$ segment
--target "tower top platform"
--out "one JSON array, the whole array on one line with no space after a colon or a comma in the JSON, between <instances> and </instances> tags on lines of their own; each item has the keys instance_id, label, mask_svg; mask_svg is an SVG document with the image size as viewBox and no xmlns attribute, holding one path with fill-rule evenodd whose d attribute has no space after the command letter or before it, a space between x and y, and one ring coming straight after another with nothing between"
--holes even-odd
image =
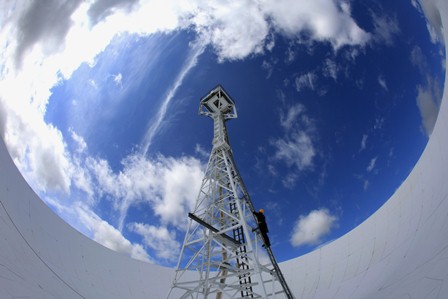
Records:
<instances>
[{"instance_id":1,"label":"tower top platform","mask_svg":"<svg viewBox=\"0 0 448 299\"><path fill-rule=\"evenodd\" d=\"M234 101L232 99L224 89L221 85L219 85L213 89L205 96L200 100L199 114L208 116L213 117L217 115L222 115L226 119L237 118L237 114Z\"/></svg>"}]
</instances>

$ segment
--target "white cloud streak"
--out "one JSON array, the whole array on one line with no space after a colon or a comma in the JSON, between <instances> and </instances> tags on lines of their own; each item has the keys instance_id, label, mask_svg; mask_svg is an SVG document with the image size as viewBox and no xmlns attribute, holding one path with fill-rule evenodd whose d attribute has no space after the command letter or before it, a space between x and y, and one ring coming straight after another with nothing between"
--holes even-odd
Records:
<instances>
[{"instance_id":1,"label":"white cloud streak","mask_svg":"<svg viewBox=\"0 0 448 299\"><path fill-rule=\"evenodd\" d=\"M386 82L383 76L380 75L378 78L378 82L381 87L386 91L388 91L387 83Z\"/></svg>"},{"instance_id":2,"label":"white cloud streak","mask_svg":"<svg viewBox=\"0 0 448 299\"><path fill-rule=\"evenodd\" d=\"M197 63L197 59L203 52L206 46L200 42L197 42L191 49L187 59L177 77L173 85L168 92L161 105L154 120L151 120L142 142L142 154L146 155L152 143L153 139L159 131L163 122L165 118L166 113L170 103L173 99L178 89L182 84L185 77L189 72Z\"/></svg>"},{"instance_id":3,"label":"white cloud streak","mask_svg":"<svg viewBox=\"0 0 448 299\"><path fill-rule=\"evenodd\" d=\"M364 191L367 190L368 186L369 188L370 182L368 180L364 180L363 187Z\"/></svg>"},{"instance_id":4,"label":"white cloud streak","mask_svg":"<svg viewBox=\"0 0 448 299\"><path fill-rule=\"evenodd\" d=\"M335 61L332 60L327 58L326 60L325 58L323 69L323 74L324 76L333 78L336 82L338 73L339 70L337 65Z\"/></svg>"},{"instance_id":5,"label":"white cloud streak","mask_svg":"<svg viewBox=\"0 0 448 299\"><path fill-rule=\"evenodd\" d=\"M294 226L292 234L290 240L291 245L295 247L306 245L316 245L322 242L322 239L331 232L331 229L337 226L338 217L334 215L330 214L329 209L324 209L315 210L311 211L308 215L300 215Z\"/></svg>"},{"instance_id":6,"label":"white cloud streak","mask_svg":"<svg viewBox=\"0 0 448 299\"><path fill-rule=\"evenodd\" d=\"M367 134L363 134L363 138L362 136L360 151L359 149L360 152L366 149L367 144L368 136Z\"/></svg>"},{"instance_id":7,"label":"white cloud streak","mask_svg":"<svg viewBox=\"0 0 448 299\"><path fill-rule=\"evenodd\" d=\"M312 90L315 90L315 88L317 77L315 73L313 72L309 72L296 77L295 82L295 86L297 91L299 92L305 89L306 88L308 88Z\"/></svg>"},{"instance_id":8,"label":"white cloud streak","mask_svg":"<svg viewBox=\"0 0 448 299\"><path fill-rule=\"evenodd\" d=\"M366 169L368 173L369 172L372 172L376 165L376 162L378 157L375 157L371 159L369 163L369 164Z\"/></svg>"}]
</instances>

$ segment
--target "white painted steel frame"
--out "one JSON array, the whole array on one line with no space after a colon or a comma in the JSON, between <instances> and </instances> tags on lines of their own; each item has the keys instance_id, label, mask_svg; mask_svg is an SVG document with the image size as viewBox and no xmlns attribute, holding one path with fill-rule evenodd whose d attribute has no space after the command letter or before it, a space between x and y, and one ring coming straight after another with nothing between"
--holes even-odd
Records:
<instances>
[{"instance_id":1,"label":"white painted steel frame","mask_svg":"<svg viewBox=\"0 0 448 299\"><path fill-rule=\"evenodd\" d=\"M207 298L211 295L219 296L224 295L228 298L239 298L246 296L256 298L266 298L271 294L281 294L283 290L278 278L273 271L273 264L261 265L259 261L260 257L258 249L260 243L252 229L257 227L253 213L253 208L233 159L225 125L225 121L232 118L236 118L236 111L233 101L219 85L209 93L205 98L201 100L200 113L212 118L214 122L214 133L212 150L193 214L209 225L218 230L214 232L197 223L192 219L189 224L177 267L173 288L181 288L186 291L180 298ZM220 235L233 232L240 227L245 238L241 245L230 244ZM267 291L266 286L269 282L271 291ZM190 276L196 271L196 279ZM242 276L247 283L240 282ZM230 208L234 204L234 211Z\"/></svg>"}]
</instances>

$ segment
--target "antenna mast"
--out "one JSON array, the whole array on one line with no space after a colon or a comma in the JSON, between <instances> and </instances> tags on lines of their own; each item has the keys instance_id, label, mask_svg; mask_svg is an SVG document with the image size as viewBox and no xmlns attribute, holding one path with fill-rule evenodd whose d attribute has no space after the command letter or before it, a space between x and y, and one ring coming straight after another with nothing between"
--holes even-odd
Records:
<instances>
[{"instance_id":1,"label":"antenna mast","mask_svg":"<svg viewBox=\"0 0 448 299\"><path fill-rule=\"evenodd\" d=\"M289 299L293 297L277 264L270 248L266 248L267 256L261 248L264 241L257 228L257 223L253 214L254 208L244 185L233 158L225 124L228 119L238 118L234 102L222 87L219 85L200 100L199 114L211 117L214 123L213 147L211 153L194 211L188 214L190 220L180 255L172 288L167 298L266 298L285 297Z\"/></svg>"}]
</instances>

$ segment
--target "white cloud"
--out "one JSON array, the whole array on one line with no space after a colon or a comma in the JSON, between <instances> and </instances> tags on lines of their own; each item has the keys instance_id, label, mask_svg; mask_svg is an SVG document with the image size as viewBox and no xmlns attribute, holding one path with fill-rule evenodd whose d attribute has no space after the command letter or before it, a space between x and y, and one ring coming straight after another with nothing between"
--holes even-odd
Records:
<instances>
[{"instance_id":1,"label":"white cloud","mask_svg":"<svg viewBox=\"0 0 448 299\"><path fill-rule=\"evenodd\" d=\"M186 221L185 216L189 210L193 209L203 176L203 166L199 160L189 157L183 157L179 159L171 158L160 155L154 159L149 159L139 154L127 156L122 162L124 170L114 173L106 160L89 158L88 166L96 180L100 193L110 196L114 202L114 206L120 212L118 229L123 230L127 210L130 206L148 202L155 213L165 225L169 224L180 228Z\"/></svg>"},{"instance_id":2,"label":"white cloud","mask_svg":"<svg viewBox=\"0 0 448 299\"><path fill-rule=\"evenodd\" d=\"M256 3L249 1L206 1L208 2L196 3L198 12L191 20L195 27L210 41L218 55L220 60L228 59L232 60L237 59L242 59L250 55L263 52L266 39L269 33L269 25L265 16Z\"/></svg>"},{"instance_id":3,"label":"white cloud","mask_svg":"<svg viewBox=\"0 0 448 299\"><path fill-rule=\"evenodd\" d=\"M368 173L369 172L372 172L376 165L376 162L378 157L375 157L371 159L369 163L369 164L366 169Z\"/></svg>"},{"instance_id":4,"label":"white cloud","mask_svg":"<svg viewBox=\"0 0 448 299\"><path fill-rule=\"evenodd\" d=\"M386 91L388 91L387 83L386 82L383 76L381 74L378 78L378 82L381 87Z\"/></svg>"},{"instance_id":5,"label":"white cloud","mask_svg":"<svg viewBox=\"0 0 448 299\"><path fill-rule=\"evenodd\" d=\"M424 79L423 83L417 86L417 93L416 102L419 109L422 120L422 124L423 130L426 136L430 136L434 127L438 114L442 97L442 89L441 84L438 79L433 77L432 73L429 68L428 63L420 47L416 46L411 52L410 59L413 65L417 67Z\"/></svg>"},{"instance_id":6,"label":"white cloud","mask_svg":"<svg viewBox=\"0 0 448 299\"><path fill-rule=\"evenodd\" d=\"M296 89L299 93L302 90L306 88L311 88L309 89L315 90L315 86L317 78L317 77L314 72L309 72L296 77L295 82Z\"/></svg>"},{"instance_id":7,"label":"white cloud","mask_svg":"<svg viewBox=\"0 0 448 299\"><path fill-rule=\"evenodd\" d=\"M121 86L122 86L122 74L120 73L116 74L118 75L113 75L113 81L114 81L116 85Z\"/></svg>"},{"instance_id":8,"label":"white cloud","mask_svg":"<svg viewBox=\"0 0 448 299\"><path fill-rule=\"evenodd\" d=\"M297 121L298 120L300 115L305 112L305 107L301 104L297 104L287 109L286 113L281 113L280 116L280 123L283 128L285 131L289 131Z\"/></svg>"},{"instance_id":9,"label":"white cloud","mask_svg":"<svg viewBox=\"0 0 448 299\"><path fill-rule=\"evenodd\" d=\"M311 39L330 42L336 49L344 45L364 45L369 38L368 34L358 27L351 17L349 10L338 6L332 1L328 0L313 2L286 0L273 2L264 0L258 2L248 1L200 2L192 1L191 6L195 8L190 11L192 16L188 21L196 27L198 32L207 37L216 50L220 59L241 59L250 55L263 52L266 47L269 51L272 47L272 41L268 37L271 28L288 36L298 37L300 32L308 32Z\"/></svg>"},{"instance_id":10,"label":"white cloud","mask_svg":"<svg viewBox=\"0 0 448 299\"><path fill-rule=\"evenodd\" d=\"M438 97L435 97L434 92L431 88L425 88L421 86L417 86L418 94L416 99L417 105L419 109L422 120L422 124L424 132L428 137L431 135L437 119L439 108L437 101Z\"/></svg>"},{"instance_id":11,"label":"white cloud","mask_svg":"<svg viewBox=\"0 0 448 299\"><path fill-rule=\"evenodd\" d=\"M412 50L410 55L410 59L412 64L417 67L422 74L425 74L429 67L425 58L422 50L419 46L415 46Z\"/></svg>"},{"instance_id":12,"label":"white cloud","mask_svg":"<svg viewBox=\"0 0 448 299\"><path fill-rule=\"evenodd\" d=\"M303 245L314 245L318 244L322 242L322 238L329 234L332 228L333 228L337 225L338 217L330 214L330 212L326 209L312 210L308 215L301 215L296 222L290 240L291 245L297 247Z\"/></svg>"},{"instance_id":13,"label":"white cloud","mask_svg":"<svg viewBox=\"0 0 448 299\"><path fill-rule=\"evenodd\" d=\"M336 62L328 58L326 59L325 59L323 67L323 74L324 76L333 78L336 82L337 79L338 69Z\"/></svg>"},{"instance_id":14,"label":"white cloud","mask_svg":"<svg viewBox=\"0 0 448 299\"><path fill-rule=\"evenodd\" d=\"M74 140L77 145L76 152L80 153L84 152L87 148L87 144L84 139L84 138L80 136L71 128L70 127L69 131L71 134L72 139Z\"/></svg>"},{"instance_id":15,"label":"white cloud","mask_svg":"<svg viewBox=\"0 0 448 299\"><path fill-rule=\"evenodd\" d=\"M400 33L400 29L396 18L384 15L379 16L372 12L372 14L374 29L373 40L379 43L383 43L387 45L392 45L396 36Z\"/></svg>"},{"instance_id":16,"label":"white cloud","mask_svg":"<svg viewBox=\"0 0 448 299\"><path fill-rule=\"evenodd\" d=\"M150 262L151 260L147 253L141 245L132 243L128 240L116 229L93 212L81 204L74 207L81 223L92 233L92 239L110 249L127 254L136 259Z\"/></svg>"},{"instance_id":17,"label":"white cloud","mask_svg":"<svg viewBox=\"0 0 448 299\"><path fill-rule=\"evenodd\" d=\"M28 178L35 182L35 186L41 191L55 191L68 193L71 185L71 163L70 158L66 151L66 145L59 130L52 125L45 124L40 113L33 108L31 104L21 101L17 97L17 102L9 106L6 104L1 111L5 114L0 116L4 120L5 128L4 137L11 155L17 165L22 172L26 173ZM17 107L21 102L24 106ZM5 103L0 102L0 105Z\"/></svg>"},{"instance_id":18,"label":"white cloud","mask_svg":"<svg viewBox=\"0 0 448 299\"><path fill-rule=\"evenodd\" d=\"M360 152L366 149L368 136L367 134L363 134L363 138L362 136L360 151L359 149Z\"/></svg>"},{"instance_id":19,"label":"white cloud","mask_svg":"<svg viewBox=\"0 0 448 299\"><path fill-rule=\"evenodd\" d=\"M195 153L199 154L202 158L208 158L210 156L210 152L206 151L200 144L196 144L195 149Z\"/></svg>"},{"instance_id":20,"label":"white cloud","mask_svg":"<svg viewBox=\"0 0 448 299\"><path fill-rule=\"evenodd\" d=\"M313 120L306 115L305 107L300 104L296 104L285 109L280 114L280 124L284 132L284 136L280 138L271 139L271 144L274 148L274 152L273 159L279 161L284 162L290 169L290 173L284 176L282 181L285 187L292 188L299 177L299 173L305 170L311 169L314 165L314 159L316 155L315 143L314 139L315 129ZM271 164L270 172L275 173L274 169Z\"/></svg>"},{"instance_id":21,"label":"white cloud","mask_svg":"<svg viewBox=\"0 0 448 299\"><path fill-rule=\"evenodd\" d=\"M343 54L346 60L353 62L356 60L356 59L361 53L358 48L357 48L346 49L348 50L344 51L344 54Z\"/></svg>"},{"instance_id":22,"label":"white cloud","mask_svg":"<svg viewBox=\"0 0 448 299\"><path fill-rule=\"evenodd\" d=\"M283 161L289 166L295 166L299 170L303 170L312 166L313 164L313 159L316 154L312 141L309 135L301 131L292 134L290 138L284 139L279 139L275 140L274 145L276 147L275 158Z\"/></svg>"},{"instance_id":23,"label":"white cloud","mask_svg":"<svg viewBox=\"0 0 448 299\"><path fill-rule=\"evenodd\" d=\"M144 245L155 251L157 257L165 260L172 261L176 260L178 256L180 248L180 244L176 240L176 235L174 231L170 231L165 227L158 227L151 225L139 223L132 223L127 226L130 230L142 236Z\"/></svg>"},{"instance_id":24,"label":"white cloud","mask_svg":"<svg viewBox=\"0 0 448 299\"><path fill-rule=\"evenodd\" d=\"M266 70L267 73L266 78L267 79L269 79L271 76L275 66L277 63L278 62L276 58L268 60L263 60L262 67L262 69Z\"/></svg>"},{"instance_id":25,"label":"white cloud","mask_svg":"<svg viewBox=\"0 0 448 299\"><path fill-rule=\"evenodd\" d=\"M375 119L374 130L381 130L383 128L385 120L383 117L379 117Z\"/></svg>"},{"instance_id":26,"label":"white cloud","mask_svg":"<svg viewBox=\"0 0 448 299\"><path fill-rule=\"evenodd\" d=\"M364 180L363 187L364 190L367 190L368 186L369 188L370 182L368 180Z\"/></svg>"},{"instance_id":27,"label":"white cloud","mask_svg":"<svg viewBox=\"0 0 448 299\"><path fill-rule=\"evenodd\" d=\"M350 16L348 4L345 1L343 7L339 6L333 1L299 1L291 0L273 1L262 0L263 9L267 15L271 18L275 29L284 33L289 36L296 36L297 33L305 31L309 33L312 39L320 41L327 41L331 43L336 50L344 45L363 45L368 41L369 35L358 26L356 24Z\"/></svg>"},{"instance_id":28,"label":"white cloud","mask_svg":"<svg viewBox=\"0 0 448 299\"><path fill-rule=\"evenodd\" d=\"M283 185L284 186L287 188L291 189L295 186L298 179L298 174L294 172L291 172L284 175L283 174L281 180Z\"/></svg>"}]
</instances>

